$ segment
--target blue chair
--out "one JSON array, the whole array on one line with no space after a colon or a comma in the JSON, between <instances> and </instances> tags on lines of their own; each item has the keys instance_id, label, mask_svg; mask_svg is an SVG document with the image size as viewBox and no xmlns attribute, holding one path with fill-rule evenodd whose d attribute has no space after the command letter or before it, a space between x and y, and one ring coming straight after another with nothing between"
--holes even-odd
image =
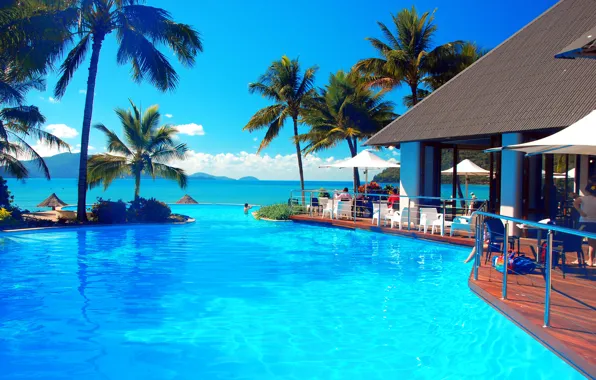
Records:
<instances>
[{"instance_id":1,"label":"blue chair","mask_svg":"<svg viewBox=\"0 0 596 380\"><path fill-rule=\"evenodd\" d=\"M485 264L489 262L491 258L493 252L499 253L503 251L505 230L502 221L498 219L487 219L485 222L485 226L487 230L488 240L489 240L488 245L487 252L485 260Z\"/></svg>"},{"instance_id":2,"label":"blue chair","mask_svg":"<svg viewBox=\"0 0 596 380\"><path fill-rule=\"evenodd\" d=\"M565 278L565 269L566 253L575 252L577 256L578 266L581 267L586 267L585 259L583 249L583 238L580 236L573 235L562 233L557 234L557 239L562 242L561 261L561 267L563 274L563 278ZM555 264L558 263L559 259L558 257L554 258Z\"/></svg>"}]
</instances>

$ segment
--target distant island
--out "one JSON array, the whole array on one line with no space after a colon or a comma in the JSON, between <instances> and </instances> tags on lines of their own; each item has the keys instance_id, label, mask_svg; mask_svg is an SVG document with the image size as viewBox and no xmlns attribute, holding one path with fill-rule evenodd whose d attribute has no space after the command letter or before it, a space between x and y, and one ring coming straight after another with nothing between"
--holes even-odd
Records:
<instances>
[{"instance_id":1,"label":"distant island","mask_svg":"<svg viewBox=\"0 0 596 380\"><path fill-rule=\"evenodd\" d=\"M62 153L49 157L45 157L44 160L49 169L52 178L77 178L80 157L80 153ZM236 179L225 176L215 176L208 173L199 172L189 175L189 179L196 180L210 180L231 181L235 181ZM27 169L29 173L29 178L45 178L43 172L39 167L35 161L22 161L23 164ZM3 169L0 168L0 176L7 178L14 178L14 176L8 173ZM242 181L258 181L258 178L251 176L246 176L238 179Z\"/></svg>"}]
</instances>

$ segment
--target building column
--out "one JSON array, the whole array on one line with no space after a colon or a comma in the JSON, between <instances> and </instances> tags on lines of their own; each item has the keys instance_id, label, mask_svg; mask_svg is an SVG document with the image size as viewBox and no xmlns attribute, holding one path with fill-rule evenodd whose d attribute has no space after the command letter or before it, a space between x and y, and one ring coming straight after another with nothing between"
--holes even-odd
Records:
<instances>
[{"instance_id":1,"label":"building column","mask_svg":"<svg viewBox=\"0 0 596 380\"><path fill-rule=\"evenodd\" d=\"M440 185L441 179L440 175L441 153L441 149L434 146L424 146L424 182L422 185L422 195L430 197L440 197ZM430 204L434 202L426 202Z\"/></svg>"},{"instance_id":2,"label":"building column","mask_svg":"<svg viewBox=\"0 0 596 380\"><path fill-rule=\"evenodd\" d=\"M521 218L522 214L522 198L523 164L524 154L519 152L504 150L501 156L501 166L503 169L501 173L501 197L500 214L506 216ZM502 142L503 146L507 146L522 143L522 137L521 133L507 133L502 135ZM513 235L519 236L519 230L514 223L510 223L509 228L509 233Z\"/></svg>"},{"instance_id":3,"label":"building column","mask_svg":"<svg viewBox=\"0 0 596 380\"><path fill-rule=\"evenodd\" d=\"M409 142L400 144L400 160L401 164L400 171L400 210L402 210L406 207L409 207L410 200L407 196L421 196L421 161L422 147L420 142ZM417 212L418 208L416 207L410 207L410 217L412 223L417 223ZM418 199L414 200L411 200L412 206L414 206L414 203L418 203Z\"/></svg>"}]
</instances>

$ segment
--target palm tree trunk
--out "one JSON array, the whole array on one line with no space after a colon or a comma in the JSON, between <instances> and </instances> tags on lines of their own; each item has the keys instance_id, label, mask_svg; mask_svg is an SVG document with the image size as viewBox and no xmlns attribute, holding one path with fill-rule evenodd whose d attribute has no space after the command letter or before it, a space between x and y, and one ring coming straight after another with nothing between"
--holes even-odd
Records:
<instances>
[{"instance_id":1,"label":"palm tree trunk","mask_svg":"<svg viewBox=\"0 0 596 380\"><path fill-rule=\"evenodd\" d=\"M297 156L300 180L301 190L304 190L304 180L303 169L301 151L299 142L296 138L296 144L295 142L297 155ZM297 118L295 117L293 118L294 126L294 136L297 137L298 135L298 127ZM304 193L302 193L302 197L304 198Z\"/></svg>"},{"instance_id":2,"label":"palm tree trunk","mask_svg":"<svg viewBox=\"0 0 596 380\"><path fill-rule=\"evenodd\" d=\"M357 192L360 185L359 171L358 168L353 168L353 180L354 192ZM350 151L351 157L355 157L357 154L357 147L351 139L352 138L348 137L345 139L347 140Z\"/></svg>"},{"instance_id":3,"label":"palm tree trunk","mask_svg":"<svg viewBox=\"0 0 596 380\"><path fill-rule=\"evenodd\" d=\"M412 94L412 107L416 105L418 103L417 90L417 84L411 84L410 86Z\"/></svg>"},{"instance_id":4,"label":"palm tree trunk","mask_svg":"<svg viewBox=\"0 0 596 380\"><path fill-rule=\"evenodd\" d=\"M88 154L89 138L92 116L96 80L99 58L102 45L105 35L94 35L93 38L92 52L88 79L83 124L81 134L81 146L79 170L78 189L77 220L83 222L87 222L86 209L87 175L87 166Z\"/></svg>"},{"instance_id":5,"label":"palm tree trunk","mask_svg":"<svg viewBox=\"0 0 596 380\"><path fill-rule=\"evenodd\" d=\"M134 200L136 201L139 199L140 193L141 172L137 172L136 174L135 172L135 193Z\"/></svg>"}]
</instances>

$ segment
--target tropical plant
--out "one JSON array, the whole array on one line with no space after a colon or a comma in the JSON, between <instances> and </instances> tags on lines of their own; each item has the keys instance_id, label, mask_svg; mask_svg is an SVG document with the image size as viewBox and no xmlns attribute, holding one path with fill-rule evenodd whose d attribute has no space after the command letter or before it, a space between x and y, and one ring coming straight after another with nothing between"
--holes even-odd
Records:
<instances>
[{"instance_id":1,"label":"tropical plant","mask_svg":"<svg viewBox=\"0 0 596 380\"><path fill-rule=\"evenodd\" d=\"M404 104L408 106L415 105L434 90L478 59L482 54L474 44L459 41L455 41L432 48L432 41L438 28L434 23L434 13L425 12L420 16L414 6L410 9L404 9L392 17L395 30L395 35L383 22L377 22L386 41L371 37L367 39L378 52L380 57L361 60L355 65L356 69L367 75L369 85L381 88L387 92L402 85L407 85L411 92L404 100Z\"/></svg>"},{"instance_id":2,"label":"tropical plant","mask_svg":"<svg viewBox=\"0 0 596 380\"><path fill-rule=\"evenodd\" d=\"M150 175L153 179L160 177L177 181L181 188L185 188L187 183L187 177L184 170L166 164L173 159L180 160L185 158L188 148L185 143L176 144L174 140L177 130L169 125L158 126L160 122L160 115L157 104L150 107L142 114L131 100L132 110L116 109L115 111L122 124L124 134L127 145L112 131L102 124L96 124L94 127L106 135L108 153L93 155L89 158L88 167L88 187L92 188L103 184L104 190L108 188L114 179L131 174L135 180L135 199L139 199L141 178L143 174Z\"/></svg>"},{"instance_id":3,"label":"tropical plant","mask_svg":"<svg viewBox=\"0 0 596 380\"><path fill-rule=\"evenodd\" d=\"M76 19L76 13L60 8L51 2L32 0L25 1L7 0L0 3L0 167L10 174L20 179L28 176L27 168L18 160L23 159L34 160L49 180L50 173L43 159L30 145L26 138L35 139L52 147L68 149L68 145L58 138L40 128L46 120L36 107L24 105L27 92L33 89L42 90L46 87L42 76L61 52L63 44L69 37L67 25Z\"/></svg>"},{"instance_id":4,"label":"tropical plant","mask_svg":"<svg viewBox=\"0 0 596 380\"><path fill-rule=\"evenodd\" d=\"M99 223L104 224L118 224L126 222L127 210L126 205L121 199L115 202L110 200L105 200L101 198L98 198L96 203L92 207L92 215L93 219Z\"/></svg>"},{"instance_id":5,"label":"tropical plant","mask_svg":"<svg viewBox=\"0 0 596 380\"><path fill-rule=\"evenodd\" d=\"M190 25L174 22L169 12L164 9L142 5L142 0L77 0L75 7L80 17L75 33L79 39L60 67L61 75L54 90L56 98L63 96L74 74L85 58L90 49L91 55L87 84L85 105L81 135L81 147L79 171L77 212L80 222L86 219L85 213L87 174L88 145L99 59L104 40L111 32L116 32L118 50L116 59L119 64L130 63L132 79L136 82L147 80L161 91L173 90L178 84L178 75L166 56L157 49L160 44L170 48L183 65L190 66L194 64L196 55L202 50L202 44L198 33Z\"/></svg>"},{"instance_id":6,"label":"tropical plant","mask_svg":"<svg viewBox=\"0 0 596 380\"><path fill-rule=\"evenodd\" d=\"M290 60L287 56L283 56L280 61L274 61L263 76L261 76L257 82L249 84L249 93L258 93L276 103L256 112L251 118L243 130L251 132L267 128L267 131L259 147L258 153L266 147L277 137L287 118L292 118L294 130L294 137L298 136L298 126L306 109L305 105L316 95L313 87L317 66L311 67L302 72L298 59ZM304 191L304 180L302 160L302 153L299 140L294 140L297 158L301 187Z\"/></svg>"},{"instance_id":7,"label":"tropical plant","mask_svg":"<svg viewBox=\"0 0 596 380\"><path fill-rule=\"evenodd\" d=\"M308 101L308 109L304 112L304 122L312 127L309 132L298 136L298 140L307 144L304 148L305 153L308 154L333 147L346 141L352 158L358 154L358 142L369 138L388 124L397 116L393 111L393 103L384 100L382 92L374 92L369 88L365 86L364 78L357 72L346 73L340 70L335 74L330 74L329 81L326 87L320 90L318 96ZM353 168L354 190L359 187L359 177L358 168Z\"/></svg>"},{"instance_id":8,"label":"tropical plant","mask_svg":"<svg viewBox=\"0 0 596 380\"><path fill-rule=\"evenodd\" d=\"M133 201L127 211L127 220L130 222L164 222L168 220L171 214L171 209L166 203L158 201L154 198L144 199L146 198L139 197Z\"/></svg>"},{"instance_id":9,"label":"tropical plant","mask_svg":"<svg viewBox=\"0 0 596 380\"><path fill-rule=\"evenodd\" d=\"M44 83L40 76L25 80L18 80L12 76L9 69L0 70L0 167L10 174L19 179L26 178L28 174L28 170L20 160L25 159L33 160L43 172L46 178L50 179L50 172L44 160L33 148L26 139L36 139L52 148L56 148L69 150L69 145L57 137L40 128L46 120L37 107L22 105L26 93L31 89L43 89Z\"/></svg>"},{"instance_id":10,"label":"tropical plant","mask_svg":"<svg viewBox=\"0 0 596 380\"><path fill-rule=\"evenodd\" d=\"M280 203L281 204L276 204L264 206L260 207L255 213L255 217L258 219L281 220L289 220L291 216L297 214L301 211L299 206L290 206L286 204Z\"/></svg>"}]
</instances>

